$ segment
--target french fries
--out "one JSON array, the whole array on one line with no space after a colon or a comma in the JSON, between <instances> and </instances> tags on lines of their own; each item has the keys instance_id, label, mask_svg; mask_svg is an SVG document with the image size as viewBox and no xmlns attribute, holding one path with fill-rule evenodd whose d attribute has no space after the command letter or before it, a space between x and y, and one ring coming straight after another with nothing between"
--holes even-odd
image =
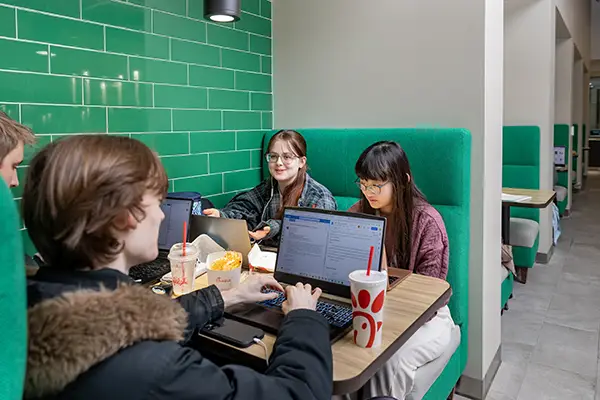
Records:
<instances>
[{"instance_id":1,"label":"french fries","mask_svg":"<svg viewBox=\"0 0 600 400\"><path fill-rule=\"evenodd\" d=\"M230 271L241 267L242 263L242 257L240 253L233 251L227 251L224 256L216 260L210 265L210 269L214 271Z\"/></svg>"}]
</instances>

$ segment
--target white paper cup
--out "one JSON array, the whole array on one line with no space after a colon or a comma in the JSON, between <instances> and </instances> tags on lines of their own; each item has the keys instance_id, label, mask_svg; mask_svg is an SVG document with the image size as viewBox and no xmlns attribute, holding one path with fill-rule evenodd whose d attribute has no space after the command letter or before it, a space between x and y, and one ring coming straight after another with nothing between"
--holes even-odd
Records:
<instances>
[{"instance_id":1,"label":"white paper cup","mask_svg":"<svg viewBox=\"0 0 600 400\"><path fill-rule=\"evenodd\" d=\"M174 295L182 295L193 291L195 269L198 255L198 249L190 243L186 243L186 256L183 255L183 246L181 242L173 245L169 252L168 259L170 259L173 288Z\"/></svg>"},{"instance_id":2,"label":"white paper cup","mask_svg":"<svg viewBox=\"0 0 600 400\"><path fill-rule=\"evenodd\" d=\"M353 272L349 276L351 287L351 297L353 309L353 318L354 340L355 344L364 348L372 348L380 346L382 338L383 320L383 311L388 279L386 271L371 271L368 277L365 270L358 270Z\"/></svg>"},{"instance_id":3,"label":"white paper cup","mask_svg":"<svg viewBox=\"0 0 600 400\"><path fill-rule=\"evenodd\" d=\"M227 252L223 251L209 254L206 261L207 269L207 274L208 284L217 286L221 290L227 290L239 286L241 275L241 265L237 268L227 271L215 270L211 270L213 262L220 258L224 257ZM241 253L238 253L241 260Z\"/></svg>"}]
</instances>

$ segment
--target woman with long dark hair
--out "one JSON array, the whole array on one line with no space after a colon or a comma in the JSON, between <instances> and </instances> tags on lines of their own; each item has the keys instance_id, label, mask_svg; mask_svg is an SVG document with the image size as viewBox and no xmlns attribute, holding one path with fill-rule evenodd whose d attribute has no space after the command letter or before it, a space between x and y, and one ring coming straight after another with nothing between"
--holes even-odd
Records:
<instances>
[{"instance_id":1,"label":"woman with long dark hair","mask_svg":"<svg viewBox=\"0 0 600 400\"><path fill-rule=\"evenodd\" d=\"M404 151L397 142L383 141L372 145L363 152L356 163L357 184L361 190L361 199L349 211L385 216L388 220L385 243L386 262L389 267L408 269L414 273L445 279L448 271L448 239L442 217L427 201L413 180L408 159ZM448 307L444 306L438 310L436 315L416 332L384 366L362 389L362 397L367 398L378 396L390 396L400 399L421 399L439 375L456 349L460 341L460 331L453 321Z\"/></svg>"},{"instance_id":2,"label":"woman with long dark hair","mask_svg":"<svg viewBox=\"0 0 600 400\"><path fill-rule=\"evenodd\" d=\"M250 236L255 240L274 239L278 237L281 225L281 219L284 207L293 206L335 210L337 206L334 198L328 189L310 177L307 171L307 144L301 134L293 130L280 130L271 139L265 156L271 176L253 189L237 195L222 210L208 209L204 211L204 215L247 220Z\"/></svg>"}]
</instances>

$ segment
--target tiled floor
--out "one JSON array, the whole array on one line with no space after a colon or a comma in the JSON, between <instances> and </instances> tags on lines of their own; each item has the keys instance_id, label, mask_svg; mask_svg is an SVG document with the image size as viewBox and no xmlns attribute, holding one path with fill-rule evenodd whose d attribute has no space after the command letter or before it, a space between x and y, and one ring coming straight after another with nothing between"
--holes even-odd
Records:
<instances>
[{"instance_id":1,"label":"tiled floor","mask_svg":"<svg viewBox=\"0 0 600 400\"><path fill-rule=\"evenodd\" d=\"M600 400L599 351L600 309L600 172L590 172L584 190L574 195L571 218L561 220L562 235L550 263L545 265L537 264L529 273L527 285L515 283L514 296L502 318L502 354L503 362L496 376L486 400L552 400L581 399Z\"/></svg>"}]
</instances>

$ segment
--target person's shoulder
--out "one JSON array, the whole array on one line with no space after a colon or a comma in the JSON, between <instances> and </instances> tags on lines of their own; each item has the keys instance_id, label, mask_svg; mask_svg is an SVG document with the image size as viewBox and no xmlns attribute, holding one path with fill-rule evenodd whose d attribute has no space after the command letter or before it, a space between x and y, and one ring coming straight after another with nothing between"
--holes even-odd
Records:
<instances>
[{"instance_id":1,"label":"person's shoulder","mask_svg":"<svg viewBox=\"0 0 600 400\"><path fill-rule=\"evenodd\" d=\"M437 209L430 204L424 200L419 200L415 203L414 210L414 221L419 224L423 225L427 229L433 229L437 228L442 235L446 237L446 232L445 225L443 219Z\"/></svg>"},{"instance_id":2,"label":"person's shoulder","mask_svg":"<svg viewBox=\"0 0 600 400\"><path fill-rule=\"evenodd\" d=\"M361 213L363 212L362 207L361 201L360 200L355 203L347 210L348 212Z\"/></svg>"},{"instance_id":3,"label":"person's shoulder","mask_svg":"<svg viewBox=\"0 0 600 400\"><path fill-rule=\"evenodd\" d=\"M333 196L330 190L325 186L317 181L313 178L307 173L306 176L306 182L308 189L312 192L333 197Z\"/></svg>"}]
</instances>

